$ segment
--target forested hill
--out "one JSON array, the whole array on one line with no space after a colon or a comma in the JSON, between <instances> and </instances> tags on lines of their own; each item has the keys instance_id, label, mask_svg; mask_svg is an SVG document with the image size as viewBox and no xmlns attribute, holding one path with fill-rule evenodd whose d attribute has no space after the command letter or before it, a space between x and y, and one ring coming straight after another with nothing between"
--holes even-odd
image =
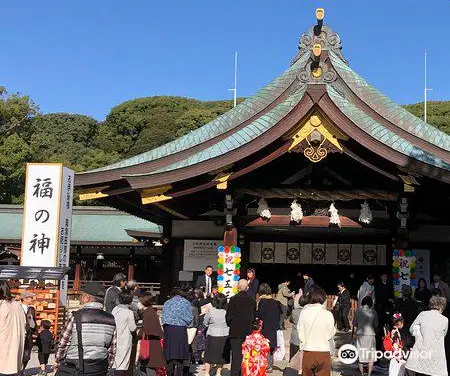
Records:
<instances>
[{"instance_id":1,"label":"forested hill","mask_svg":"<svg viewBox=\"0 0 450 376\"><path fill-rule=\"evenodd\" d=\"M91 117L84 115L60 113L40 114L38 107L29 97L6 93L0 86L0 203L21 203L23 198L26 162L60 162L76 171L82 171L100 167L154 148L177 138L195 129L222 114L232 107L232 101L202 101L186 98L165 96L134 99L123 103L113 108L104 121L100 122ZM428 111L428 121L450 134L450 101L446 102L429 102ZM416 116L423 117L423 104L404 106Z\"/></svg>"}]
</instances>

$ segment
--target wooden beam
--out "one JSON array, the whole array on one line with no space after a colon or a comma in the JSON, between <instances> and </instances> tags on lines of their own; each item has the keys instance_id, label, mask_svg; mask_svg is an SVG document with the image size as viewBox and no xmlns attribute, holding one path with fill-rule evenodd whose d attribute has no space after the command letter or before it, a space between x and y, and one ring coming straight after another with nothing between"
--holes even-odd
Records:
<instances>
[{"instance_id":1,"label":"wooden beam","mask_svg":"<svg viewBox=\"0 0 450 376\"><path fill-rule=\"evenodd\" d=\"M155 206L168 213L172 215L181 219L187 220L190 218L166 206L159 203L154 203L154 207Z\"/></svg>"}]
</instances>

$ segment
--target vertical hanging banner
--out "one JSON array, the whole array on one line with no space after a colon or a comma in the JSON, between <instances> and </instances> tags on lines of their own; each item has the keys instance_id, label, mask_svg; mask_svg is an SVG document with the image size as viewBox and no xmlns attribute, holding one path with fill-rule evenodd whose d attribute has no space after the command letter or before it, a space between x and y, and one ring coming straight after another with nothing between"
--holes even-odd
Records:
<instances>
[{"instance_id":1,"label":"vertical hanging banner","mask_svg":"<svg viewBox=\"0 0 450 376\"><path fill-rule=\"evenodd\" d=\"M219 246L218 249L218 289L219 293L223 293L228 299L235 295L238 292L237 285L240 278L241 256L241 251L239 247L231 246Z\"/></svg>"},{"instance_id":2,"label":"vertical hanging banner","mask_svg":"<svg viewBox=\"0 0 450 376\"><path fill-rule=\"evenodd\" d=\"M408 250L394 250L393 255L393 266L392 273L394 289L394 297L401 297L401 292L404 285L412 287L414 290L417 286L416 269L416 252Z\"/></svg>"},{"instance_id":3,"label":"vertical hanging banner","mask_svg":"<svg viewBox=\"0 0 450 376\"><path fill-rule=\"evenodd\" d=\"M53 163L31 163L27 164L23 228L21 252L21 266L69 267L70 245L72 212L74 172L61 164ZM65 305L67 294L67 276L61 282L61 302Z\"/></svg>"}]
</instances>

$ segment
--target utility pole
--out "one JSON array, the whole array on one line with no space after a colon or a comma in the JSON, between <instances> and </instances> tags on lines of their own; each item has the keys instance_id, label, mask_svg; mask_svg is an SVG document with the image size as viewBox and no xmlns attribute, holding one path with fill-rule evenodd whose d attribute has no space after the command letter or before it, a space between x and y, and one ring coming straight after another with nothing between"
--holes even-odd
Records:
<instances>
[{"instance_id":1,"label":"utility pole","mask_svg":"<svg viewBox=\"0 0 450 376\"><path fill-rule=\"evenodd\" d=\"M427 87L427 53L425 50L424 59L424 121L427 122L427 92L433 90L433 89Z\"/></svg>"},{"instance_id":2,"label":"utility pole","mask_svg":"<svg viewBox=\"0 0 450 376\"><path fill-rule=\"evenodd\" d=\"M234 103L233 107L236 107L237 103L237 70L238 54L236 50L235 55L234 74L234 88L228 90L233 91L234 97Z\"/></svg>"}]
</instances>

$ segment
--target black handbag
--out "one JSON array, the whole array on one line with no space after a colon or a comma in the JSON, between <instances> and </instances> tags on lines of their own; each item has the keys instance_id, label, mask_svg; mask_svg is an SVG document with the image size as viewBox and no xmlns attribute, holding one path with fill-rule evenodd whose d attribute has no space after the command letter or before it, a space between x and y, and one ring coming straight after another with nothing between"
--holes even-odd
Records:
<instances>
[{"instance_id":1,"label":"black handbag","mask_svg":"<svg viewBox=\"0 0 450 376\"><path fill-rule=\"evenodd\" d=\"M81 315L79 311L73 313L76 325L78 342L78 353L79 357L78 361L79 367L73 364L69 363L61 363L58 367L56 374L56 376L84 376L84 363L82 341L82 335L81 331L82 325Z\"/></svg>"}]
</instances>

